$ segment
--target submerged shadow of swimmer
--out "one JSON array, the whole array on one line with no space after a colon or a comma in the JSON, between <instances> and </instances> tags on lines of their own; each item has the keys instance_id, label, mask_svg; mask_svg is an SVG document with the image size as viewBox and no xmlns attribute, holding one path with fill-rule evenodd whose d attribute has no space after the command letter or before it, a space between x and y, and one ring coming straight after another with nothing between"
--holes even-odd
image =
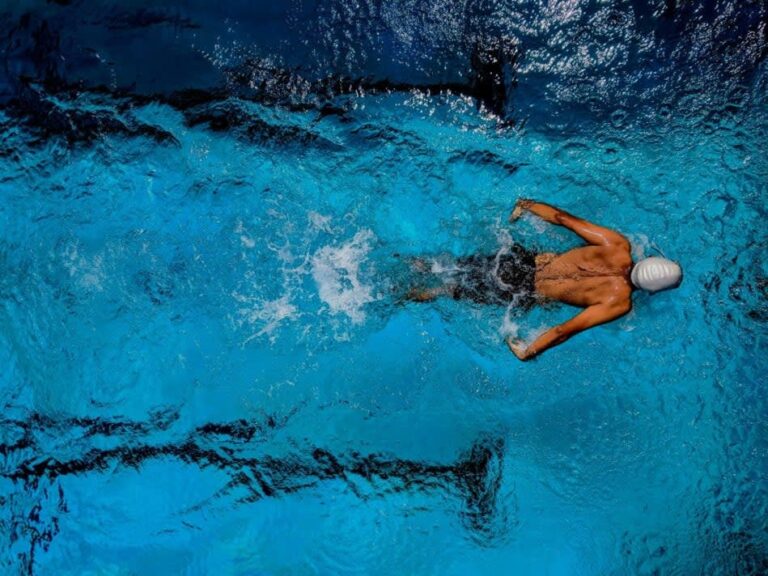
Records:
<instances>
[{"instance_id":1,"label":"submerged shadow of swimmer","mask_svg":"<svg viewBox=\"0 0 768 576\"><path fill-rule=\"evenodd\" d=\"M312 446L282 456L254 455L253 451L286 421L270 417L264 422L242 420L201 425L179 441L152 442L147 436L164 434L168 426L167 419L155 425L104 419L79 419L57 420L32 416L27 420L3 422L6 428L15 430L15 440L0 444L0 454L6 456L0 477L34 490L44 478L51 481L61 477L91 474L109 474L123 466L139 470L147 461L172 459L203 469L211 467L226 473L230 480L209 499L191 509L203 508L210 499L236 495L239 502L246 503L287 495L310 489L329 481L339 481L358 498L366 500L395 493L441 491L458 495L463 503L461 519L480 541L492 540L504 527L500 521L498 496L502 483L502 471L505 446L502 437L481 436L453 462L439 463L404 459L380 454L362 454L356 451L338 452ZM55 458L38 441L37 436L89 439L95 436L117 438L119 445L105 449L84 446L68 458ZM59 503L55 506L59 512L67 511L64 496L59 485Z\"/></svg>"},{"instance_id":2,"label":"submerged shadow of swimmer","mask_svg":"<svg viewBox=\"0 0 768 576\"><path fill-rule=\"evenodd\" d=\"M548 330L529 344L517 338L507 337L507 346L521 360L528 360L588 329L614 320L628 313L632 306L632 294L635 289L657 292L678 286L682 280L682 270L678 264L665 258L650 257L633 264L630 243L622 234L589 222L545 203L522 199L517 202L509 220L514 223L526 210L552 224L563 226L580 236L588 244L560 254L552 253L537 254L520 246L512 246L510 250L493 256L472 256L456 260L453 272L438 287L413 287L405 298L415 302L427 302L442 296L471 300L482 304L499 303L526 309L543 302L559 302L583 308L582 312L566 322Z\"/></svg>"}]
</instances>

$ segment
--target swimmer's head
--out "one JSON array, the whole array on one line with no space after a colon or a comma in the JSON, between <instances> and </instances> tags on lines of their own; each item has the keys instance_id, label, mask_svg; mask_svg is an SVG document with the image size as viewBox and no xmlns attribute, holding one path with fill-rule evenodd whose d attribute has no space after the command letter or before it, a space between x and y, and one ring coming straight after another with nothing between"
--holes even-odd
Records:
<instances>
[{"instance_id":1,"label":"swimmer's head","mask_svg":"<svg viewBox=\"0 0 768 576\"><path fill-rule=\"evenodd\" d=\"M631 282L636 287L653 293L664 290L677 287L682 282L682 271L680 266L676 263L665 258L657 257L650 257L642 260L633 266L631 273Z\"/></svg>"}]
</instances>

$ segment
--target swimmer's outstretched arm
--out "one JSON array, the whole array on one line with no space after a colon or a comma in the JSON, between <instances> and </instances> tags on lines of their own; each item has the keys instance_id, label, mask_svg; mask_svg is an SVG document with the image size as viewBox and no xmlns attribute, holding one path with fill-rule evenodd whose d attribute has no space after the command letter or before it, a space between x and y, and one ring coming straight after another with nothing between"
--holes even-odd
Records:
<instances>
[{"instance_id":1,"label":"swimmer's outstretched arm","mask_svg":"<svg viewBox=\"0 0 768 576\"><path fill-rule=\"evenodd\" d=\"M518 219L526 210L552 224L564 226L578 235L590 244L603 246L616 245L629 245L628 240L618 232L592 223L577 217L565 211L547 204L527 199L519 199L509 219L511 223Z\"/></svg>"},{"instance_id":2,"label":"swimmer's outstretched arm","mask_svg":"<svg viewBox=\"0 0 768 576\"><path fill-rule=\"evenodd\" d=\"M521 339L507 338L506 342L511 351L521 360L528 360L542 353L546 350L562 343L574 335L595 326L609 322L626 314L631 308L631 301L616 301L618 302L590 306L570 320L549 330L540 336L531 344L527 346Z\"/></svg>"}]
</instances>

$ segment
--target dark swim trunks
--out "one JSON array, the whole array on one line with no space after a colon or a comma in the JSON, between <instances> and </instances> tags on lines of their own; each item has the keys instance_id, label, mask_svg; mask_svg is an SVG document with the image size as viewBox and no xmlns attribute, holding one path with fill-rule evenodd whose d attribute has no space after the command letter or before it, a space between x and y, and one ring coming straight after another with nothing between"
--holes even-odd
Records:
<instances>
[{"instance_id":1,"label":"dark swim trunks","mask_svg":"<svg viewBox=\"0 0 768 576\"><path fill-rule=\"evenodd\" d=\"M531 308L537 301L535 290L536 254L519 245L513 245L507 252L489 256L471 256L458 259L455 279L457 283L452 296L456 299L466 298L482 304L495 304L506 305L511 303L520 308Z\"/></svg>"}]
</instances>

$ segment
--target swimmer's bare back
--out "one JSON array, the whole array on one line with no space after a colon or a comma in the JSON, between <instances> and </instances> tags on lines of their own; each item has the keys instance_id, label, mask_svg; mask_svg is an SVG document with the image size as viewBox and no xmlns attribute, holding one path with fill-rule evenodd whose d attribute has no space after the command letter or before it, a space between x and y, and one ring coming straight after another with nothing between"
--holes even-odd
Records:
<instances>
[{"instance_id":1,"label":"swimmer's bare back","mask_svg":"<svg viewBox=\"0 0 768 576\"><path fill-rule=\"evenodd\" d=\"M617 319L631 310L632 285L630 279L632 264L630 242L620 233L594 224L547 204L521 198L517 203L509 219L513 223L526 211L538 216L547 222L567 228L581 237L588 244L561 254L546 253L536 257L535 291L540 297L583 308L582 312L566 322L548 330L529 345L518 339L510 337L506 341L511 351L521 360L528 360L561 343L578 333L598 325Z\"/></svg>"}]
</instances>

